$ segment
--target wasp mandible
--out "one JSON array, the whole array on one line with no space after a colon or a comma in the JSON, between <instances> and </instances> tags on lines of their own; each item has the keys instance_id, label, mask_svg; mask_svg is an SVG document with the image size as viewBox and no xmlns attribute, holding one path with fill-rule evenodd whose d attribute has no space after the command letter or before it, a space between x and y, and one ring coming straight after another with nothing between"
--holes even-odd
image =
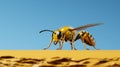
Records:
<instances>
[{"instance_id":1,"label":"wasp mandible","mask_svg":"<svg viewBox=\"0 0 120 67\"><path fill-rule=\"evenodd\" d=\"M82 31L78 32L77 36L76 33L76 32L80 30L84 30L90 27L101 25L104 23L97 23L93 24L89 24L74 28L70 26L66 26L62 27L61 28L54 31L53 30L49 30L45 29L46 30L42 30L38 33L46 32L44 31L52 32L52 38L50 42L50 43L47 48L44 48L44 50L48 49L51 45L53 41L54 42L54 46L55 45L59 43L59 47L58 50L61 50L63 46L64 42L65 42L69 41L71 45L71 49L73 50L77 50L74 46L74 42L79 39L81 40L83 44L85 49L88 50L88 48L86 48L86 44L90 46L92 46L96 49L98 48L95 47L95 43L94 39L91 34L85 31Z\"/></svg>"}]
</instances>

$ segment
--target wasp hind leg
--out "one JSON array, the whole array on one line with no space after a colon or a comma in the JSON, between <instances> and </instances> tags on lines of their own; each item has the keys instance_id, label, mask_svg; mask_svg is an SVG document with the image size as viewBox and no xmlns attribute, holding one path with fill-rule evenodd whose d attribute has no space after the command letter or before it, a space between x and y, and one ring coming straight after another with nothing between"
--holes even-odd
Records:
<instances>
[{"instance_id":1,"label":"wasp hind leg","mask_svg":"<svg viewBox=\"0 0 120 67\"><path fill-rule=\"evenodd\" d=\"M89 50L86 46L86 45L87 44L83 43L85 49L88 50Z\"/></svg>"},{"instance_id":2,"label":"wasp hind leg","mask_svg":"<svg viewBox=\"0 0 120 67\"><path fill-rule=\"evenodd\" d=\"M94 46L92 47L96 50L101 50L99 49Z\"/></svg>"}]
</instances>

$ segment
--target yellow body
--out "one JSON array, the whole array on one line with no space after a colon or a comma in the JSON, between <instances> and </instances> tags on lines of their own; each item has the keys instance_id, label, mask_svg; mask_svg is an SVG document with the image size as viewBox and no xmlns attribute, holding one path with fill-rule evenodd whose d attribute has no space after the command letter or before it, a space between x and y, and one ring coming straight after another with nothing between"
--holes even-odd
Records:
<instances>
[{"instance_id":1,"label":"yellow body","mask_svg":"<svg viewBox=\"0 0 120 67\"><path fill-rule=\"evenodd\" d=\"M62 31L63 34L70 30L70 29L74 29L73 28L69 26L65 26L61 28L58 30Z\"/></svg>"},{"instance_id":2,"label":"yellow body","mask_svg":"<svg viewBox=\"0 0 120 67\"><path fill-rule=\"evenodd\" d=\"M76 31L70 31L70 29L74 29L73 28L69 26L65 26L61 28L60 29L61 33L62 32L63 35L64 33L65 41L72 41L73 37L74 38Z\"/></svg>"}]
</instances>

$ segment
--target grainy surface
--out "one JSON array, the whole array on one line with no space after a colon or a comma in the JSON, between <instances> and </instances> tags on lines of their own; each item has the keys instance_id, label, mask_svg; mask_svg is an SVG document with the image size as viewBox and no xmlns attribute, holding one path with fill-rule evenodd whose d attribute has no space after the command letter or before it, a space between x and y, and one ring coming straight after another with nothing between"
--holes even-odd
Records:
<instances>
[{"instance_id":1,"label":"grainy surface","mask_svg":"<svg viewBox=\"0 0 120 67\"><path fill-rule=\"evenodd\" d=\"M65 67L120 67L120 51L118 50L113 50L115 51L111 50L99 50L101 51L97 50L98 51L94 50L89 51L81 50L77 51L67 50L46 50L48 51L44 50L45 51L41 50L32 50L34 51L30 50L0 50L0 67L62 67L60 66Z\"/></svg>"}]
</instances>

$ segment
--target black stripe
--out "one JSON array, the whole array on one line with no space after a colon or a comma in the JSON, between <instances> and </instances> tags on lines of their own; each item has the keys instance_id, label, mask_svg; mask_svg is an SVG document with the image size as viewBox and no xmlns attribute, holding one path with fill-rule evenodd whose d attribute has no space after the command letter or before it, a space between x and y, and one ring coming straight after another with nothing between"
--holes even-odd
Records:
<instances>
[{"instance_id":1,"label":"black stripe","mask_svg":"<svg viewBox=\"0 0 120 67\"><path fill-rule=\"evenodd\" d=\"M78 34L75 39L75 41L79 39L80 38L80 34Z\"/></svg>"},{"instance_id":2,"label":"black stripe","mask_svg":"<svg viewBox=\"0 0 120 67\"><path fill-rule=\"evenodd\" d=\"M81 34L82 37L87 33L82 31L82 36Z\"/></svg>"}]
</instances>

